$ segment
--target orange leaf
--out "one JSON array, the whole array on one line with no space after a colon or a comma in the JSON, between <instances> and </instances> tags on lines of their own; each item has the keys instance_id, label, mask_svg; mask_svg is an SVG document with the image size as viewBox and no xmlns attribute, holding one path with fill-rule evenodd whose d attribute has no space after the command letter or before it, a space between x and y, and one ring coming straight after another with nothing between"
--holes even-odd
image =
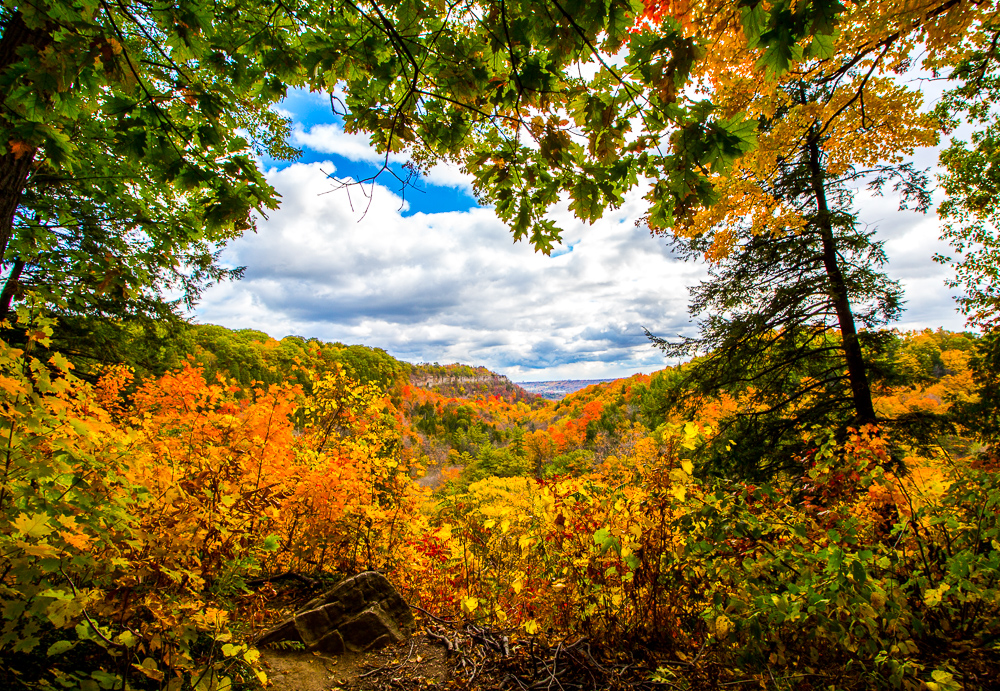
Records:
<instances>
[{"instance_id":1,"label":"orange leaf","mask_svg":"<svg viewBox=\"0 0 1000 691\"><path fill-rule=\"evenodd\" d=\"M36 148L25 142L11 139L9 142L9 146L10 150L14 155L16 159L19 159L26 155L33 155Z\"/></svg>"}]
</instances>

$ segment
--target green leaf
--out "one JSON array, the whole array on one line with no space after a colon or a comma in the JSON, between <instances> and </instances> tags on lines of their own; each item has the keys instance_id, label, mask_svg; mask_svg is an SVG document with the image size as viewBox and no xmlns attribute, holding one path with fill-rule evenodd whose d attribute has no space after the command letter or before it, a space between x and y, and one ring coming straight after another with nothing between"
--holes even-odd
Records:
<instances>
[{"instance_id":1,"label":"green leaf","mask_svg":"<svg viewBox=\"0 0 1000 691\"><path fill-rule=\"evenodd\" d=\"M835 52L835 37L831 34L818 34L813 37L805 53L805 57L819 59L828 59L834 56Z\"/></svg>"},{"instance_id":2,"label":"green leaf","mask_svg":"<svg viewBox=\"0 0 1000 691\"><path fill-rule=\"evenodd\" d=\"M741 21L749 47L754 48L758 46L762 35L766 29L768 16L762 3L740 2Z\"/></svg>"},{"instance_id":3,"label":"green leaf","mask_svg":"<svg viewBox=\"0 0 1000 691\"><path fill-rule=\"evenodd\" d=\"M854 561L852 565L852 573L856 584L860 586L864 584L867 579L867 574L863 563L859 561Z\"/></svg>"},{"instance_id":4,"label":"green leaf","mask_svg":"<svg viewBox=\"0 0 1000 691\"><path fill-rule=\"evenodd\" d=\"M64 653L76 645L77 641L62 640L54 643L49 647L46 654L50 657Z\"/></svg>"},{"instance_id":5,"label":"green leaf","mask_svg":"<svg viewBox=\"0 0 1000 691\"><path fill-rule=\"evenodd\" d=\"M36 636L28 636L16 642L12 649L15 652L21 652L28 653L35 649L39 645L40 641Z\"/></svg>"}]
</instances>

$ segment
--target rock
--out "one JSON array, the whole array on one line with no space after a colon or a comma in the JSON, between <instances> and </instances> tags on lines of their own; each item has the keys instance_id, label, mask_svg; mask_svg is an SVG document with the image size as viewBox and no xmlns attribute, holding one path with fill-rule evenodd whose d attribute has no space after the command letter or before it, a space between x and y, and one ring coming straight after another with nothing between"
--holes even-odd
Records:
<instances>
[{"instance_id":1,"label":"rock","mask_svg":"<svg viewBox=\"0 0 1000 691\"><path fill-rule=\"evenodd\" d=\"M319 597L310 601L290 618L270 630L255 642L259 647L284 641L297 641L303 643L310 651L337 654L347 651L364 652L404 641L413 633L415 622L409 607L388 580L381 574L369 570L345 580Z\"/></svg>"}]
</instances>

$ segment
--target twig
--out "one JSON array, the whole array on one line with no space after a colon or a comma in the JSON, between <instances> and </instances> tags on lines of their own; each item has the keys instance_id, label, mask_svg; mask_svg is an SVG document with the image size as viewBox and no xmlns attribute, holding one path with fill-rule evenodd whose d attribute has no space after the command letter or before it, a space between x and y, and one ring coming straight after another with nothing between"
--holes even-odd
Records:
<instances>
[{"instance_id":1,"label":"twig","mask_svg":"<svg viewBox=\"0 0 1000 691\"><path fill-rule=\"evenodd\" d=\"M563 688L557 677L557 666L559 654L562 649L562 643L560 642L557 646L552 663L552 671L549 682L546 689L551 689L553 682L557 684L561 690Z\"/></svg>"},{"instance_id":2,"label":"twig","mask_svg":"<svg viewBox=\"0 0 1000 691\"><path fill-rule=\"evenodd\" d=\"M446 646L449 653L453 652L457 649L457 644L453 643L450 639L444 636L428 630L424 633L430 637L444 642Z\"/></svg>"},{"instance_id":3,"label":"twig","mask_svg":"<svg viewBox=\"0 0 1000 691\"><path fill-rule=\"evenodd\" d=\"M418 606L407 603L408 607L418 611L440 623L455 626L457 622L440 618L426 610Z\"/></svg>"},{"instance_id":4,"label":"twig","mask_svg":"<svg viewBox=\"0 0 1000 691\"><path fill-rule=\"evenodd\" d=\"M81 607L81 612L91 628L108 646L123 650L127 650L127 646L121 643L114 642L102 633L95 622L90 617L85 607ZM60 572L70 585L75 598L80 597L74 583L61 567Z\"/></svg>"},{"instance_id":5,"label":"twig","mask_svg":"<svg viewBox=\"0 0 1000 691\"><path fill-rule=\"evenodd\" d=\"M364 678L380 672L390 670L395 671L400 669L408 663L414 650L416 641L415 639L411 639L411 644L409 652L405 660L401 663L394 666L388 665L376 668L365 673L358 675L358 678Z\"/></svg>"}]
</instances>

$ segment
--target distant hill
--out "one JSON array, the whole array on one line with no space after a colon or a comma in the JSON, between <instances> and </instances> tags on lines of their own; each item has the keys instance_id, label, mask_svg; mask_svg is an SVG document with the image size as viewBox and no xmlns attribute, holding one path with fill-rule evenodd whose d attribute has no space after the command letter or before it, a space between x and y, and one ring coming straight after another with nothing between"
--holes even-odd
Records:
<instances>
[{"instance_id":1,"label":"distant hill","mask_svg":"<svg viewBox=\"0 0 1000 691\"><path fill-rule=\"evenodd\" d=\"M572 393L591 385L615 381L617 379L610 379L542 381L534 382L516 382L516 385L531 393L539 395L550 400L559 400Z\"/></svg>"}]
</instances>

